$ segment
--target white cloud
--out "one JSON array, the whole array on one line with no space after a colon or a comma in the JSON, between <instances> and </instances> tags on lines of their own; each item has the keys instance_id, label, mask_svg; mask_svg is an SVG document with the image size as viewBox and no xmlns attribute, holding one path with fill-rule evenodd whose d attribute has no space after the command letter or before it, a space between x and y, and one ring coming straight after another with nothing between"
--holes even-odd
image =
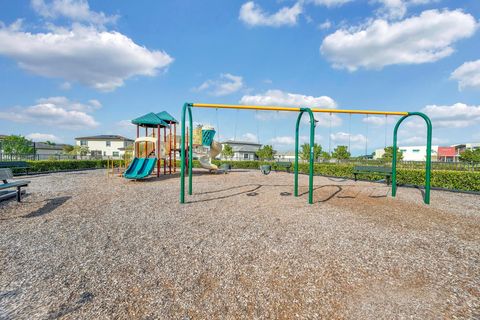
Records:
<instances>
[{"instance_id":1,"label":"white cloud","mask_svg":"<svg viewBox=\"0 0 480 320\"><path fill-rule=\"evenodd\" d=\"M315 113L314 115L315 119L317 122L317 126L326 127L337 127L341 126L343 122L341 118L336 114L319 113ZM306 117L303 118L304 123L309 123L309 119Z\"/></svg>"},{"instance_id":2,"label":"white cloud","mask_svg":"<svg viewBox=\"0 0 480 320\"><path fill-rule=\"evenodd\" d=\"M274 14L269 14L264 12L261 7L260 7L252 1L248 1L241 6L239 15L239 19L246 24L250 26L269 26L273 27L288 26L292 26L297 24L298 18L303 11L302 6L300 2L295 3L292 7L284 7L280 9Z\"/></svg>"},{"instance_id":3,"label":"white cloud","mask_svg":"<svg viewBox=\"0 0 480 320\"><path fill-rule=\"evenodd\" d=\"M271 143L281 145L294 145L295 143L295 138L290 136L280 136L270 139Z\"/></svg>"},{"instance_id":4,"label":"white cloud","mask_svg":"<svg viewBox=\"0 0 480 320\"><path fill-rule=\"evenodd\" d=\"M393 23L381 19L373 20L362 26L349 28L343 28L328 36L323 41L320 50L333 64L337 68L345 68L353 72L361 67L368 69L380 69L385 66L399 64L417 64L437 61L450 55L454 52L452 45L458 40L472 36L477 28L475 17L460 10L450 11L427 10L417 16Z\"/></svg>"},{"instance_id":5,"label":"white cloud","mask_svg":"<svg viewBox=\"0 0 480 320\"><path fill-rule=\"evenodd\" d=\"M35 142L43 142L48 141L58 143L62 142L62 139L52 134L38 133L31 133L26 136L26 138Z\"/></svg>"},{"instance_id":6,"label":"white cloud","mask_svg":"<svg viewBox=\"0 0 480 320\"><path fill-rule=\"evenodd\" d=\"M438 0L373 0L372 3L379 3L382 5L380 9L376 13L385 18L392 19L400 19L404 17L408 10L407 10L409 6L424 5L435 2L438 2Z\"/></svg>"},{"instance_id":7,"label":"white cloud","mask_svg":"<svg viewBox=\"0 0 480 320\"><path fill-rule=\"evenodd\" d=\"M321 96L317 97L285 92L280 90L269 90L264 93L256 95L246 95L241 98L240 103L246 105L278 106L297 107L324 108L336 108L336 102L331 98L327 96Z\"/></svg>"},{"instance_id":8,"label":"white cloud","mask_svg":"<svg viewBox=\"0 0 480 320\"><path fill-rule=\"evenodd\" d=\"M354 1L352 0L307 0L308 3L312 3L316 5L322 5L328 7L332 7L341 6L349 2Z\"/></svg>"},{"instance_id":9,"label":"white cloud","mask_svg":"<svg viewBox=\"0 0 480 320\"><path fill-rule=\"evenodd\" d=\"M364 135L360 134L353 134L349 135L348 133L342 132L338 132L330 134L330 137L333 143L337 145L346 145L348 146L350 140L350 145L352 149L363 149L365 146L366 141L366 137Z\"/></svg>"},{"instance_id":10,"label":"white cloud","mask_svg":"<svg viewBox=\"0 0 480 320\"><path fill-rule=\"evenodd\" d=\"M257 143L258 142L258 138L255 134L247 132L241 136L241 140L247 142L253 142Z\"/></svg>"},{"instance_id":11,"label":"white cloud","mask_svg":"<svg viewBox=\"0 0 480 320\"><path fill-rule=\"evenodd\" d=\"M131 120L121 120L116 123L117 126L126 129L124 128L128 129L137 127L135 125L131 123Z\"/></svg>"},{"instance_id":12,"label":"white cloud","mask_svg":"<svg viewBox=\"0 0 480 320\"><path fill-rule=\"evenodd\" d=\"M229 73L225 73L220 75L219 79L215 80L208 80L202 83L199 87L195 88L196 91L208 91L210 95L219 96L223 96L228 95L234 93L238 91L244 87L243 78L240 76L233 75Z\"/></svg>"},{"instance_id":13,"label":"white cloud","mask_svg":"<svg viewBox=\"0 0 480 320\"><path fill-rule=\"evenodd\" d=\"M64 17L78 22L86 22L98 25L103 25L109 23L115 23L118 18L117 14L113 16L108 16L101 12L98 13L91 10L87 0L54 0L45 2L44 0L31 0L32 8L41 16L48 19L55 19L60 17Z\"/></svg>"},{"instance_id":14,"label":"white cloud","mask_svg":"<svg viewBox=\"0 0 480 320\"><path fill-rule=\"evenodd\" d=\"M318 25L318 29L322 30L326 30L331 28L332 27L332 23L328 20L326 20L326 21Z\"/></svg>"},{"instance_id":15,"label":"white cloud","mask_svg":"<svg viewBox=\"0 0 480 320\"><path fill-rule=\"evenodd\" d=\"M451 75L451 79L458 81L460 91L461 90L468 87L480 89L480 60L475 60L477 61L472 61L466 62L456 69Z\"/></svg>"},{"instance_id":16,"label":"white cloud","mask_svg":"<svg viewBox=\"0 0 480 320\"><path fill-rule=\"evenodd\" d=\"M51 104L64 109L67 110L79 111L89 113L101 108L102 104L98 100L94 99L88 101L88 103L83 103L72 101L65 97L61 96L56 96L58 97L41 98L37 100L37 104Z\"/></svg>"},{"instance_id":17,"label":"white cloud","mask_svg":"<svg viewBox=\"0 0 480 320\"><path fill-rule=\"evenodd\" d=\"M396 122L396 119L392 117L388 117L382 116L383 117L377 116L369 116L362 119L362 122L370 124L376 126L383 126L386 124L392 124Z\"/></svg>"},{"instance_id":18,"label":"white cloud","mask_svg":"<svg viewBox=\"0 0 480 320\"><path fill-rule=\"evenodd\" d=\"M461 103L456 103L456 104L449 106L429 105L422 109L422 112L426 113L431 119L432 123L435 128L463 128L475 125L479 126L480 120L480 106L471 106Z\"/></svg>"},{"instance_id":19,"label":"white cloud","mask_svg":"<svg viewBox=\"0 0 480 320\"><path fill-rule=\"evenodd\" d=\"M163 51L151 51L144 47L138 45L125 35L115 31L100 31L94 27L86 27L76 24L71 29L52 27L50 31L43 33L33 33L22 31L18 22L8 27L0 26L0 55L5 55L17 61L19 67L34 74L50 78L61 78L69 82L78 82L101 91L111 91L123 85L125 80L138 75L153 76L173 62L173 58Z\"/></svg>"},{"instance_id":20,"label":"white cloud","mask_svg":"<svg viewBox=\"0 0 480 320\"><path fill-rule=\"evenodd\" d=\"M43 125L47 126L74 130L78 129L95 128L100 124L87 112L92 112L95 108L94 106L71 101L64 97L40 98L35 105L24 107L15 107L6 111L0 111L0 119L21 123L33 123L37 125Z\"/></svg>"}]
</instances>

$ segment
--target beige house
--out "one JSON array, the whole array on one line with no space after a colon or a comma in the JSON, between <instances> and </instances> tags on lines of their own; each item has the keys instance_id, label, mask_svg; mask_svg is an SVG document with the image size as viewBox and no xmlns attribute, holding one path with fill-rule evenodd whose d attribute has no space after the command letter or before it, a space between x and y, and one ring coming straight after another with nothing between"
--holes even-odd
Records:
<instances>
[{"instance_id":1,"label":"beige house","mask_svg":"<svg viewBox=\"0 0 480 320\"><path fill-rule=\"evenodd\" d=\"M118 158L122 157L124 153L126 148L134 143L134 140L118 135L99 135L93 136L79 137L75 138L76 144L78 146L83 146L88 147L89 153L91 156L106 157Z\"/></svg>"}]
</instances>

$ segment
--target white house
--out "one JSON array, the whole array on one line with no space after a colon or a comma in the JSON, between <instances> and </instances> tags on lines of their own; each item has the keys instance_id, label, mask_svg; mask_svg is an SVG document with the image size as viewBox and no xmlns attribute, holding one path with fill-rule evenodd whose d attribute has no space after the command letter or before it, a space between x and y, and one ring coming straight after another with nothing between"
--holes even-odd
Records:
<instances>
[{"instance_id":1,"label":"white house","mask_svg":"<svg viewBox=\"0 0 480 320\"><path fill-rule=\"evenodd\" d=\"M99 135L93 136L79 137L75 138L77 146L83 146L88 147L89 152L92 156L111 157L115 158L123 156L126 148L134 143L134 140L118 135Z\"/></svg>"},{"instance_id":2,"label":"white house","mask_svg":"<svg viewBox=\"0 0 480 320\"><path fill-rule=\"evenodd\" d=\"M277 152L274 157L276 161L293 162L295 161L295 152L293 151L289 151L285 152Z\"/></svg>"},{"instance_id":3,"label":"white house","mask_svg":"<svg viewBox=\"0 0 480 320\"><path fill-rule=\"evenodd\" d=\"M241 141L228 140L221 143L225 146L227 144L231 146L233 150L234 154L233 158L231 160L242 161L255 160L259 160L255 153L260 149L262 145L257 143ZM230 160L222 156L221 157L222 160Z\"/></svg>"},{"instance_id":4,"label":"white house","mask_svg":"<svg viewBox=\"0 0 480 320\"><path fill-rule=\"evenodd\" d=\"M426 161L426 150L427 150L426 146L400 146L399 149L403 156L403 161ZM375 152L374 159L378 159L382 158L382 157L385 152L383 148L381 149L376 149ZM432 152L432 160L436 161L437 157L438 151L439 146L432 146L431 150Z\"/></svg>"}]
</instances>

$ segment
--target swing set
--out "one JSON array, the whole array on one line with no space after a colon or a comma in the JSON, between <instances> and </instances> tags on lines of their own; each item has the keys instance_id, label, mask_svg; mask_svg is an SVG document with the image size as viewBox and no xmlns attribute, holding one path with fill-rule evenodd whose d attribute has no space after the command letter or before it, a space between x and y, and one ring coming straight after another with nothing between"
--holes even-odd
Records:
<instances>
[{"instance_id":1,"label":"swing set","mask_svg":"<svg viewBox=\"0 0 480 320\"><path fill-rule=\"evenodd\" d=\"M236 109L251 110L297 112L298 116L296 121L295 142L294 185L294 196L298 198L298 168L299 146L299 126L303 115L307 113L310 120L310 133L309 137L310 145L309 170L308 203L313 205L313 186L314 164L314 142L316 121L313 114L316 113L345 114L384 115L402 116L395 125L393 135L392 183L392 197L396 197L397 187L397 172L396 168L397 160L397 135L399 127L404 120L411 116L419 116L425 121L427 128L427 147L425 175L425 190L424 203L429 205L430 201L431 160L432 126L431 121L428 116L422 113L418 112L374 111L376 110L350 110L290 107L268 106L240 105L215 104L197 103L185 103L182 109L181 132L181 164L180 187L180 203L185 203L185 176L188 175L188 194L193 195L192 172L192 164L193 154L192 147L193 127L192 108L231 109ZM186 121L187 112L188 116L189 131L187 134ZM188 139L188 146L186 149L186 140Z\"/></svg>"}]
</instances>

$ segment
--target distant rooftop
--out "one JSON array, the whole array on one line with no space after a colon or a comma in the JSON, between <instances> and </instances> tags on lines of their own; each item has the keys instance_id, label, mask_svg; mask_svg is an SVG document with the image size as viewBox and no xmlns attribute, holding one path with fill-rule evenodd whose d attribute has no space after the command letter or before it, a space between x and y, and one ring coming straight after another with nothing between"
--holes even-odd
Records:
<instances>
[{"instance_id":1,"label":"distant rooftop","mask_svg":"<svg viewBox=\"0 0 480 320\"><path fill-rule=\"evenodd\" d=\"M97 136L92 136L76 137L75 140L112 140L129 141L133 141L135 140L118 135L95 135Z\"/></svg>"},{"instance_id":2,"label":"distant rooftop","mask_svg":"<svg viewBox=\"0 0 480 320\"><path fill-rule=\"evenodd\" d=\"M35 142L35 147L36 149L51 150L62 150L65 145L66 147L66 144L56 144L58 143L53 144L49 144L45 142Z\"/></svg>"},{"instance_id":3,"label":"distant rooftop","mask_svg":"<svg viewBox=\"0 0 480 320\"><path fill-rule=\"evenodd\" d=\"M226 140L220 143L223 143L221 144L238 145L244 145L259 146L263 146L261 145L263 144L249 141L244 141L230 140Z\"/></svg>"}]
</instances>

